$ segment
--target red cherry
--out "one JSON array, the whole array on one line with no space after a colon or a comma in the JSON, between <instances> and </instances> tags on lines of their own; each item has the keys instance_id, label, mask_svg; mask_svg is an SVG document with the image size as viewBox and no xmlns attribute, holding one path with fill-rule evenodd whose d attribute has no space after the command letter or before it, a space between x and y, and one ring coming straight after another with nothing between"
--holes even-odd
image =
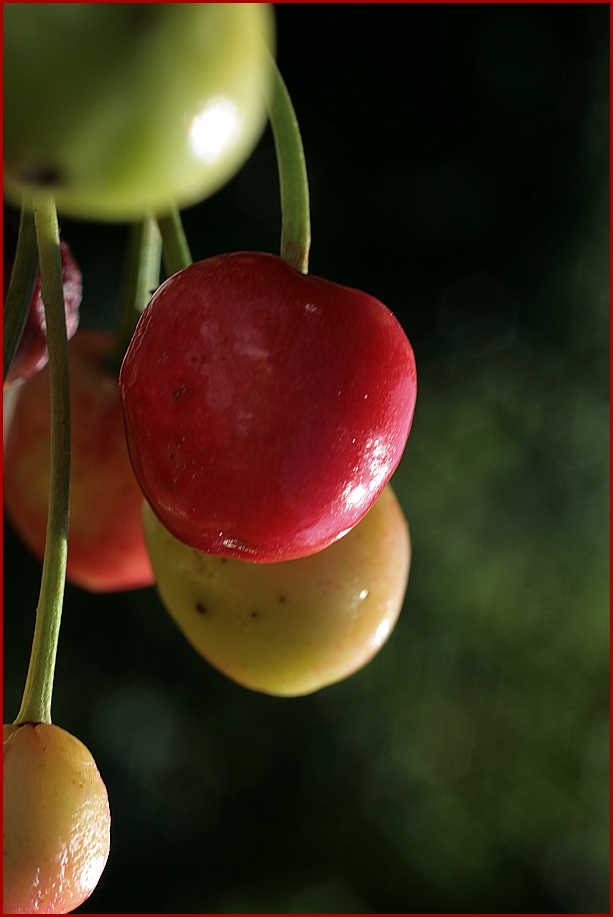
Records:
<instances>
[{"instance_id":1,"label":"red cherry","mask_svg":"<svg viewBox=\"0 0 613 917\"><path fill-rule=\"evenodd\" d=\"M130 457L142 490L160 521L177 539L203 552L261 562L288 560L312 554L331 544L364 516L383 489L399 462L411 425L416 395L416 372L412 348L396 318L380 301L366 294L296 270L284 260L270 254L243 252L217 256L193 265L169 278L155 293L140 320L119 374Z\"/></svg>"},{"instance_id":2,"label":"red cherry","mask_svg":"<svg viewBox=\"0 0 613 917\"><path fill-rule=\"evenodd\" d=\"M24 329L6 380L6 384L28 378L43 368L48 360L45 312L41 294L40 273L38 273L35 286ZM79 323L79 308L82 297L82 279L80 270L66 242L60 240L60 247L63 275L63 285L67 333L70 339L75 333ZM16 228L9 224L5 229L10 252L4 256L4 299L6 299L14 258L14 250L16 246Z\"/></svg>"},{"instance_id":3,"label":"red cherry","mask_svg":"<svg viewBox=\"0 0 613 917\"><path fill-rule=\"evenodd\" d=\"M103 360L113 347L114 337L111 333L80 330L69 343L72 426L71 504L67 568L67 579L91 591L107 592L153 585L153 575L142 532L141 513L143 498L133 473L126 446L117 377L104 367ZM4 456L4 490L6 515L26 545L41 559L44 551L49 489L50 419L49 366L19 386L14 414L8 431Z\"/></svg>"}]
</instances>

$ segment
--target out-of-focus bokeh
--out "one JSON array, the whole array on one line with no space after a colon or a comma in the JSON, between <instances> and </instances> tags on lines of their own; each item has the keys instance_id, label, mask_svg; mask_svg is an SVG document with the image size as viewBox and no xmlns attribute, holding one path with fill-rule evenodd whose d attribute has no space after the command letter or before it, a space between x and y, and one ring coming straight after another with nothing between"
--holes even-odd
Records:
<instances>
[{"instance_id":1,"label":"out-of-focus bokeh","mask_svg":"<svg viewBox=\"0 0 613 917\"><path fill-rule=\"evenodd\" d=\"M231 683L201 660L175 628L152 589L108 597L67 588L54 695L54 721L80 737L93 752L108 787L113 818L111 856L98 888L81 912L601 912L609 910L609 591L608 4L278 5L278 58L301 124L312 191L312 272L377 295L398 315L414 345L420 382L414 426L393 484L411 525L414 558L405 606L390 641L368 667L345 682L295 701L258 695ZM183 215L194 258L240 249L278 250L280 219L273 143L268 130L248 165L223 191ZM5 722L15 718L25 677L41 570L5 524ZM125 228L63 221L63 232L84 272L83 326L113 326Z\"/></svg>"}]
</instances>

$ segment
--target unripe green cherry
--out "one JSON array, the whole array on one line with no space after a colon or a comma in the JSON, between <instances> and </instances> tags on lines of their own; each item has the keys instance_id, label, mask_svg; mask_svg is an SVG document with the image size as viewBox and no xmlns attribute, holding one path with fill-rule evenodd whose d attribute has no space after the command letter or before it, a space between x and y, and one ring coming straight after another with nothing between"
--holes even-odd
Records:
<instances>
[{"instance_id":1,"label":"unripe green cherry","mask_svg":"<svg viewBox=\"0 0 613 917\"><path fill-rule=\"evenodd\" d=\"M232 558L207 555L184 545L165 529L146 503L143 514L145 535L161 599L188 641L208 662L243 686L274 695L287 696L305 695L346 678L364 666L378 651L393 630L402 606L407 582L411 554L407 522L389 484L363 519L341 539L314 555L280 563L256 564Z\"/></svg>"},{"instance_id":2,"label":"unripe green cherry","mask_svg":"<svg viewBox=\"0 0 613 917\"><path fill-rule=\"evenodd\" d=\"M56 725L27 723L19 726L3 726L4 773L3 782L4 862L3 913L69 913L87 899L97 885L108 858L110 842L110 813L106 789L90 752L78 739Z\"/></svg>"},{"instance_id":3,"label":"unripe green cherry","mask_svg":"<svg viewBox=\"0 0 613 917\"><path fill-rule=\"evenodd\" d=\"M24 191L44 190L53 193L58 211L71 217L100 220L136 220L203 200L230 179L250 155L264 127L274 28L270 4L252 3L10 3L4 5L4 189L7 199L18 205Z\"/></svg>"}]
</instances>

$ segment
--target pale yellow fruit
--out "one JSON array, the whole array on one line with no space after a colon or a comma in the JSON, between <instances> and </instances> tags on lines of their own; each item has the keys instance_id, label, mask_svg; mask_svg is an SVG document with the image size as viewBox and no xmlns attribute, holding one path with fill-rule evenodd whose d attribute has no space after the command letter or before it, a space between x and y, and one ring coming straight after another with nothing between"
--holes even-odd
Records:
<instances>
[{"instance_id":1,"label":"pale yellow fruit","mask_svg":"<svg viewBox=\"0 0 613 917\"><path fill-rule=\"evenodd\" d=\"M143 514L145 536L162 602L188 640L209 663L243 686L274 695L289 696L305 695L346 678L366 664L386 641L396 622L404 600L410 562L410 543L407 522L389 484L363 520L341 539L316 555L282 563L254 564L231 558L206 555L185 545L169 534L146 503Z\"/></svg>"},{"instance_id":2,"label":"pale yellow fruit","mask_svg":"<svg viewBox=\"0 0 613 917\"><path fill-rule=\"evenodd\" d=\"M87 899L96 886L107 861L110 844L110 813L106 789L90 752L78 739L59 727L47 724L26 724L19 726L3 726L4 769L3 786L4 859L3 913L53 914L70 912Z\"/></svg>"}]
</instances>

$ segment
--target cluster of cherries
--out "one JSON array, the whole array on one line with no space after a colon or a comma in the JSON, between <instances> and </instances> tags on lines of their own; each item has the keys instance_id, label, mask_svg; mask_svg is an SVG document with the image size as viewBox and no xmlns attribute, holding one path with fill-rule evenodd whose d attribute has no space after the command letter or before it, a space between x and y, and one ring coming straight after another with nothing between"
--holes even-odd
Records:
<instances>
[{"instance_id":1,"label":"cluster of cherries","mask_svg":"<svg viewBox=\"0 0 613 917\"><path fill-rule=\"evenodd\" d=\"M66 245L61 245L64 297L69 345L72 426L71 502L66 579L88 590L108 592L156 585L164 605L194 648L217 669L246 687L276 695L302 696L346 677L367 663L390 635L403 603L410 561L408 526L389 484L409 434L417 394L413 351L398 321L382 303L367 294L302 272L283 258L259 252L224 253L173 272L155 292L137 324L117 376L107 362L117 342L113 333L77 329L82 277ZM272 27L269 6L262 4L93 4L86 15L57 18L56 5L15 5L6 13L5 192L13 204L32 188L52 195L60 212L83 218L137 220L203 199L234 174L253 149L264 123ZM4 728L5 798L4 912L66 913L83 902L96 885L108 857L110 821L106 791L89 751L76 739L50 723L22 723ZM5 512L28 548L43 558L49 498L51 381L46 357L45 314L38 284L4 390L15 395L14 412L6 433L4 475ZM108 97L87 108L87 91L80 91L75 111L26 119L24 112L45 111L49 70L59 57L43 51L30 68L39 16L46 17L45 47L55 29L69 60L53 85L55 110L58 86L76 83L71 64L82 68L93 86L108 85ZM147 142L147 168L131 153ZM19 81L25 54L31 79ZM126 86L135 87L121 103L114 96ZM5 275L10 275L12 252L5 252ZM115 73L118 58L126 72Z\"/></svg>"}]
</instances>

